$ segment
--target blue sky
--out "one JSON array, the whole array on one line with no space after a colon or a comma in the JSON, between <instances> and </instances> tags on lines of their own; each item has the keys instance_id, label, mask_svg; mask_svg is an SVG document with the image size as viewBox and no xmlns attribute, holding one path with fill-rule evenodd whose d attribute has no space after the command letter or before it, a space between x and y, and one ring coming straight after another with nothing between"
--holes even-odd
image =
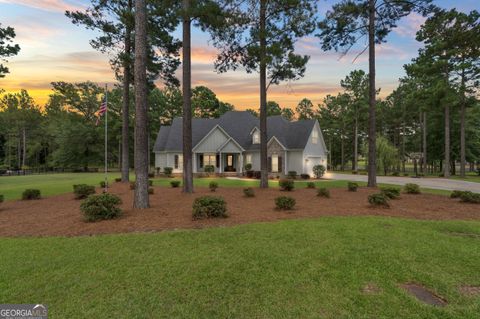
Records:
<instances>
[{"instance_id":1,"label":"blue sky","mask_svg":"<svg viewBox=\"0 0 480 319\"><path fill-rule=\"evenodd\" d=\"M94 37L95 33L74 25L64 16L64 11L85 8L90 2L83 0L0 0L0 24L14 27L17 33L16 41L21 47L21 52L8 63L11 73L5 78L0 80L0 87L12 92L27 88L40 104L44 103L50 93L50 82L55 81L79 82L88 80L100 83L114 83L114 77L108 63L108 57L90 48L89 40ZM333 52L323 52L320 48L318 39L312 36L300 40L297 44L297 51L311 56L305 77L299 81L281 84L270 89L268 95L269 100L275 100L282 106L293 107L304 97L310 98L315 104L320 102L326 94L336 94L340 89L339 83L349 72L355 69L368 70L367 56L363 55L353 64L354 53L340 59L340 54ZM234 104L237 109L258 108L258 75L254 74L249 75L240 70L219 75L213 71L213 62L216 51L209 43L207 34L203 34L200 30L193 30L192 85L205 85L215 91L220 99ZM417 55L417 51L422 45L415 40L415 33L425 19L420 16L413 14L400 21L398 27L389 35L387 43L377 47L377 84L383 97L395 88L399 78L404 75L403 65ZM480 0L438 0L434 3L445 8L456 8L461 11L480 10ZM335 1L318 1L319 11L323 14Z\"/></svg>"}]
</instances>

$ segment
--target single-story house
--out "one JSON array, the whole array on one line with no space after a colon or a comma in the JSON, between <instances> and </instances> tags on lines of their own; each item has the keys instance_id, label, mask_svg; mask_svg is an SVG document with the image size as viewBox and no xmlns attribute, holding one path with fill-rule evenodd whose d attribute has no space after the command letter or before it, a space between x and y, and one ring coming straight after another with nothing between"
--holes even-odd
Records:
<instances>
[{"instance_id":1,"label":"single-story house","mask_svg":"<svg viewBox=\"0 0 480 319\"><path fill-rule=\"evenodd\" d=\"M260 126L259 119L246 111L230 111L218 118L213 119L197 118L192 119L193 165L193 173L199 173L204 172L205 167L209 165L213 166L215 173L223 173L242 174L245 170L245 164L251 164L253 171L260 171ZM313 177L313 167L318 164L327 165L327 152L321 129L317 120L300 120L291 122L280 116L271 116L267 118L268 146L268 170L273 175L285 175L290 171L294 171L298 174L307 174ZM182 140L182 118L175 118L170 126L161 126L153 151L155 155L155 164L158 171L163 171L165 167L173 167L173 173L182 173L183 169Z\"/></svg>"}]
</instances>

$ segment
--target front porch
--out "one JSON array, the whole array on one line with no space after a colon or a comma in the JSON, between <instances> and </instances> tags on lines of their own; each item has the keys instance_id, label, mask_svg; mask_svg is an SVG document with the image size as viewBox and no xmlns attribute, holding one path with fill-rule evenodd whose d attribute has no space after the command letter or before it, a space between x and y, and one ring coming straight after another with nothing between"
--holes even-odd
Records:
<instances>
[{"instance_id":1,"label":"front porch","mask_svg":"<svg viewBox=\"0 0 480 319\"><path fill-rule=\"evenodd\" d=\"M206 167L213 167L213 173L220 174L235 176L243 173L243 158L242 154L238 152L236 153L230 152L226 153L220 152L215 153L193 153L193 173L202 173L206 172Z\"/></svg>"}]
</instances>

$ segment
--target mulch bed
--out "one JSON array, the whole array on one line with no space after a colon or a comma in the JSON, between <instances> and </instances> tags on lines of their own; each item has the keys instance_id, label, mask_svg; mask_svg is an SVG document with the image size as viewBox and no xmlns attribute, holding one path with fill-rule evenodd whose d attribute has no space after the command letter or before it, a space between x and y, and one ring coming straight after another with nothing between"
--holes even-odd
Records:
<instances>
[{"instance_id":1,"label":"mulch bed","mask_svg":"<svg viewBox=\"0 0 480 319\"><path fill-rule=\"evenodd\" d=\"M402 194L400 199L391 201L391 208L381 208L371 207L367 201L367 196L376 191L368 188L359 188L358 192L349 192L345 189L330 189L331 199L316 197L316 189L297 189L292 192L282 192L277 189L255 189L256 198L244 198L242 188L219 188L215 194L204 188L197 188L194 195L183 194L180 188L165 188L155 187L155 194L150 196L151 208L144 210L132 209L133 193L128 186L116 182L109 191L122 197L124 214L120 219L89 223L84 222L79 208L81 201L75 200L73 194L65 194L34 201L13 201L5 202L0 205L0 236L8 237L15 236L70 236L134 232L144 232L183 228L201 228L215 226L226 226L246 223L272 221L285 219L332 216L369 215L400 217L431 220L449 220L453 219L472 220L480 220L480 206L462 203L444 196L427 194L417 195ZM196 197L208 194L222 196L227 202L229 218L212 220L192 220L192 203ZM282 195L293 196L297 202L296 209L290 212L274 210L274 198Z\"/></svg>"}]
</instances>

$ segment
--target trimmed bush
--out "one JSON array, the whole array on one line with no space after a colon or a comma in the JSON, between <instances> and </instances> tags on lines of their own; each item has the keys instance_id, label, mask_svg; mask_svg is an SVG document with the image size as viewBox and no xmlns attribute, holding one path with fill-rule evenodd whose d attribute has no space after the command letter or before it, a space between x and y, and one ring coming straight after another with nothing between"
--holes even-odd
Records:
<instances>
[{"instance_id":1,"label":"trimmed bush","mask_svg":"<svg viewBox=\"0 0 480 319\"><path fill-rule=\"evenodd\" d=\"M41 194L40 190L36 189L26 189L22 194L22 200L37 200L41 198Z\"/></svg>"},{"instance_id":2,"label":"trimmed bush","mask_svg":"<svg viewBox=\"0 0 480 319\"><path fill-rule=\"evenodd\" d=\"M79 184L77 185L73 185L73 191L75 195L75 199L84 199L88 197L90 195L95 194L95 187L90 185L83 184Z\"/></svg>"},{"instance_id":3,"label":"trimmed bush","mask_svg":"<svg viewBox=\"0 0 480 319\"><path fill-rule=\"evenodd\" d=\"M313 172L316 178L322 178L325 173L326 169L325 166L321 165L315 165L313 168Z\"/></svg>"},{"instance_id":4,"label":"trimmed bush","mask_svg":"<svg viewBox=\"0 0 480 319\"><path fill-rule=\"evenodd\" d=\"M326 188L319 188L317 191L317 196L320 197L330 198L330 193L328 189Z\"/></svg>"},{"instance_id":5,"label":"trimmed bush","mask_svg":"<svg viewBox=\"0 0 480 319\"><path fill-rule=\"evenodd\" d=\"M391 187L385 187L380 189L382 194L384 194L387 198L391 199L395 199L399 197L400 195L400 190L399 188Z\"/></svg>"},{"instance_id":6,"label":"trimmed bush","mask_svg":"<svg viewBox=\"0 0 480 319\"><path fill-rule=\"evenodd\" d=\"M252 164L251 163L247 163L246 165L245 163L244 169L245 167L245 171L251 171L252 169Z\"/></svg>"},{"instance_id":7,"label":"trimmed bush","mask_svg":"<svg viewBox=\"0 0 480 319\"><path fill-rule=\"evenodd\" d=\"M451 193L450 197L453 198L461 198L462 194L466 192L465 191L455 190Z\"/></svg>"},{"instance_id":8,"label":"trimmed bush","mask_svg":"<svg viewBox=\"0 0 480 319\"><path fill-rule=\"evenodd\" d=\"M93 221L112 219L119 217L122 213L121 209L117 206L121 204L121 199L117 196L112 194L106 193L90 196L79 206L84 215L85 220L89 222L95 222Z\"/></svg>"},{"instance_id":9,"label":"trimmed bush","mask_svg":"<svg viewBox=\"0 0 480 319\"><path fill-rule=\"evenodd\" d=\"M148 184L149 186L153 186L153 180L148 180Z\"/></svg>"},{"instance_id":10,"label":"trimmed bush","mask_svg":"<svg viewBox=\"0 0 480 319\"><path fill-rule=\"evenodd\" d=\"M302 174L300 175L301 179L310 179L310 175L306 174Z\"/></svg>"},{"instance_id":11,"label":"trimmed bush","mask_svg":"<svg viewBox=\"0 0 480 319\"><path fill-rule=\"evenodd\" d=\"M477 204L480 204L480 194L471 192L469 191L464 191L460 196L460 198L461 202Z\"/></svg>"},{"instance_id":12,"label":"trimmed bush","mask_svg":"<svg viewBox=\"0 0 480 319\"><path fill-rule=\"evenodd\" d=\"M203 197L196 198L193 204L193 211L192 215L193 219L215 218L224 217L222 218L228 217L227 212L226 204L225 200L221 197L213 196L201 196Z\"/></svg>"},{"instance_id":13,"label":"trimmed bush","mask_svg":"<svg viewBox=\"0 0 480 319\"><path fill-rule=\"evenodd\" d=\"M306 188L313 189L317 188L316 187L315 183L313 182L308 182L306 186Z\"/></svg>"},{"instance_id":14,"label":"trimmed bush","mask_svg":"<svg viewBox=\"0 0 480 319\"><path fill-rule=\"evenodd\" d=\"M296 204L296 200L294 198L286 196L282 196L275 198L275 204L277 209L284 210L292 210Z\"/></svg>"},{"instance_id":15,"label":"trimmed bush","mask_svg":"<svg viewBox=\"0 0 480 319\"><path fill-rule=\"evenodd\" d=\"M205 165L204 170L205 173L213 173L215 169L213 165Z\"/></svg>"},{"instance_id":16,"label":"trimmed bush","mask_svg":"<svg viewBox=\"0 0 480 319\"><path fill-rule=\"evenodd\" d=\"M171 167L164 167L164 173L167 177L171 177L173 172L173 168Z\"/></svg>"},{"instance_id":17,"label":"trimmed bush","mask_svg":"<svg viewBox=\"0 0 480 319\"><path fill-rule=\"evenodd\" d=\"M115 182L118 182L116 183L121 182L121 178L115 178Z\"/></svg>"},{"instance_id":18,"label":"trimmed bush","mask_svg":"<svg viewBox=\"0 0 480 319\"><path fill-rule=\"evenodd\" d=\"M218 187L219 187L217 182L213 181L212 180L209 184L209 187L210 191L215 192Z\"/></svg>"},{"instance_id":19,"label":"trimmed bush","mask_svg":"<svg viewBox=\"0 0 480 319\"><path fill-rule=\"evenodd\" d=\"M181 185L181 181L177 180L174 180L170 182L171 187L173 188L177 188Z\"/></svg>"},{"instance_id":20,"label":"trimmed bush","mask_svg":"<svg viewBox=\"0 0 480 319\"><path fill-rule=\"evenodd\" d=\"M108 183L104 182L106 181L101 181L99 184L101 188L108 188Z\"/></svg>"},{"instance_id":21,"label":"trimmed bush","mask_svg":"<svg viewBox=\"0 0 480 319\"><path fill-rule=\"evenodd\" d=\"M295 187L294 182L292 179L280 179L279 182L280 189L283 191L292 191L294 188Z\"/></svg>"},{"instance_id":22,"label":"trimmed bush","mask_svg":"<svg viewBox=\"0 0 480 319\"><path fill-rule=\"evenodd\" d=\"M297 172L295 171L288 171L288 178L292 179L296 179L297 176Z\"/></svg>"},{"instance_id":23,"label":"trimmed bush","mask_svg":"<svg viewBox=\"0 0 480 319\"><path fill-rule=\"evenodd\" d=\"M352 192L356 192L358 188L358 183L352 182L348 182L347 186L348 190Z\"/></svg>"},{"instance_id":24,"label":"trimmed bush","mask_svg":"<svg viewBox=\"0 0 480 319\"><path fill-rule=\"evenodd\" d=\"M409 183L404 186L404 192L408 194L419 194L421 193L420 188L418 184L410 183Z\"/></svg>"},{"instance_id":25,"label":"trimmed bush","mask_svg":"<svg viewBox=\"0 0 480 319\"><path fill-rule=\"evenodd\" d=\"M394 171L393 173L392 171L392 176L396 176L396 177L400 176L400 173L398 171Z\"/></svg>"},{"instance_id":26,"label":"trimmed bush","mask_svg":"<svg viewBox=\"0 0 480 319\"><path fill-rule=\"evenodd\" d=\"M388 197L383 193L376 193L368 196L368 202L373 206L377 206L390 207L389 202L388 204L389 197Z\"/></svg>"},{"instance_id":27,"label":"trimmed bush","mask_svg":"<svg viewBox=\"0 0 480 319\"><path fill-rule=\"evenodd\" d=\"M152 195L153 193L154 195L154 188L150 187L148 189L148 194Z\"/></svg>"},{"instance_id":28,"label":"trimmed bush","mask_svg":"<svg viewBox=\"0 0 480 319\"><path fill-rule=\"evenodd\" d=\"M253 188L249 187L243 190L243 192L246 198L247 197L255 197L255 193Z\"/></svg>"},{"instance_id":29,"label":"trimmed bush","mask_svg":"<svg viewBox=\"0 0 480 319\"><path fill-rule=\"evenodd\" d=\"M0 203L3 203L4 201L4 195L0 194Z\"/></svg>"}]
</instances>

